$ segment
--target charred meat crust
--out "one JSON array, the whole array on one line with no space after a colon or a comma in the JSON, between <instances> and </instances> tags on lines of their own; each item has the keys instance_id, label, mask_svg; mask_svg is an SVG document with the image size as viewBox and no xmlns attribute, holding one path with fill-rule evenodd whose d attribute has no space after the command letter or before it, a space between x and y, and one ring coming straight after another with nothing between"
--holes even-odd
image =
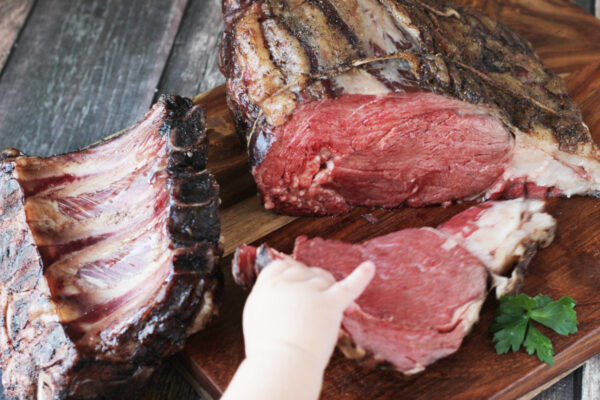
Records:
<instances>
[{"instance_id":1,"label":"charred meat crust","mask_svg":"<svg viewBox=\"0 0 600 400\"><path fill-rule=\"evenodd\" d=\"M306 2L271 0L223 1L223 10L226 26L220 56L221 70L227 78L228 101L239 131L244 132L253 165L259 164L269 145L269 129L287 119L298 103L336 95L327 89L332 78L355 68L368 71L375 63L398 62L397 71L412 78L404 82L405 87L389 87L396 92L410 87L433 92L484 106L504 122L513 133L517 131L556 143L560 150L571 153L597 153L588 129L582 122L579 109L568 95L562 79L542 65L529 43L507 27L473 10L443 0L427 1L387 0L365 1L394 21L394 29L404 35L403 43L395 42L394 51L385 50L372 43L368 49L356 39L361 27L333 23L340 19L335 0L314 0ZM254 76L246 63L250 56L239 44L247 40L254 46L249 51L259 52L264 50L273 59L265 42L263 26L266 20L277 24L300 42L306 54L294 53L310 64L310 71L303 71L304 81L289 74L289 69L276 65L265 69L260 76ZM349 1L342 11L351 16L362 12L352 9L357 1ZM263 135L262 141L255 140L251 135ZM303 26L302 23L318 23L316 26ZM259 118L266 113L275 113L267 118ZM398 60L376 60L387 57ZM273 108L273 102L278 102L279 108ZM260 96L255 94L260 85Z\"/></svg>"},{"instance_id":2,"label":"charred meat crust","mask_svg":"<svg viewBox=\"0 0 600 400\"><path fill-rule=\"evenodd\" d=\"M528 268L529 264L540 248L544 248L550 245L554 238L554 230L546 232L546 236L545 241L527 240L522 243L524 250L522 255L515 261L514 266L509 277L497 276L492 276L493 283L496 287L496 294L498 298L505 295L511 295L520 294Z\"/></svg>"},{"instance_id":3,"label":"charred meat crust","mask_svg":"<svg viewBox=\"0 0 600 400\"><path fill-rule=\"evenodd\" d=\"M256 248L246 245L242 245L236 249L232 263L232 272L235 283L246 290L250 290L254 284L260 272L271 262L284 256L264 244Z\"/></svg>"},{"instance_id":4,"label":"charred meat crust","mask_svg":"<svg viewBox=\"0 0 600 400\"><path fill-rule=\"evenodd\" d=\"M370 352L356 345L352 340L349 334L342 330L341 330L338 337L337 347L346 358L360 362L361 365L367 368L373 369L378 367L381 368L392 368L391 365L384 360L376 357Z\"/></svg>"},{"instance_id":5,"label":"charred meat crust","mask_svg":"<svg viewBox=\"0 0 600 400\"><path fill-rule=\"evenodd\" d=\"M351 336L343 330L340 330L338 338L337 347L342 354L347 358L355 361L367 369L373 369L377 368L394 370L393 366L387 361L376 356L371 352L362 348L352 341Z\"/></svg>"},{"instance_id":6,"label":"charred meat crust","mask_svg":"<svg viewBox=\"0 0 600 400\"><path fill-rule=\"evenodd\" d=\"M204 111L187 99L175 96L162 96L145 118L153 118L151 135L166 135L168 207L167 229L172 254L167 277L156 294L156 305L140 313L117 331L112 330L101 343L90 348L77 343L78 332L62 321L48 281L44 275L45 267L26 216L25 203L27 195L21 186L15 164L44 161L36 157L26 157L14 149L5 150L0 157L0 304L3 310L0 334L1 363L6 394L10 397L22 399L43 396L54 399L133 398L162 358L181 349L186 336L202 328L217 311L223 277L216 265L221 254L218 185L210 172L205 170L208 147ZM140 127L141 123L91 147L97 148Z\"/></svg>"}]
</instances>

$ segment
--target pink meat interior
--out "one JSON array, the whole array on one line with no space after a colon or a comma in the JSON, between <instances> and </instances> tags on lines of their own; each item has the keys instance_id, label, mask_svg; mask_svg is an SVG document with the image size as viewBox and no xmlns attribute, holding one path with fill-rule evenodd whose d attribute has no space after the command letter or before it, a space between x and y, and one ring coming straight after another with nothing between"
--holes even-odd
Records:
<instances>
[{"instance_id":1,"label":"pink meat interior","mask_svg":"<svg viewBox=\"0 0 600 400\"><path fill-rule=\"evenodd\" d=\"M342 324L357 345L390 362L398 369L405 372L420 368L456 351L472 322L464 318L470 307L480 305L486 294L487 271L480 261L459 245L449 245L446 236L432 229L407 229L355 245L330 240L298 238L293 257L307 265L321 267L332 273L337 280L343 279L363 261L372 260L376 263L376 275L365 291L357 301L358 308L348 310Z\"/></svg>"},{"instance_id":2,"label":"pink meat interior","mask_svg":"<svg viewBox=\"0 0 600 400\"><path fill-rule=\"evenodd\" d=\"M291 214L334 214L346 212L352 206L379 206L389 208L397 207L406 202L412 206L435 204L481 194L499 178L507 166L513 146L513 139L503 125L483 108L431 93L416 92L412 93L392 93L380 96L347 94L340 97L301 104L287 123L273 131L274 140L262 163L255 167L253 172L267 207Z\"/></svg>"},{"instance_id":3,"label":"pink meat interior","mask_svg":"<svg viewBox=\"0 0 600 400\"><path fill-rule=\"evenodd\" d=\"M69 333L80 347L92 347L102 341L110 343L110 337L102 337L104 332L119 332L119 326L127 326L129 319L153 306L169 273L171 260L167 230L169 194L166 169L167 161L166 136L157 134L158 126L153 126L151 117L127 134L81 152L43 159L30 157L18 159L16 174L26 193L26 215L44 263L44 273L49 283L54 302L58 305L61 320L68 326Z\"/></svg>"}]
</instances>

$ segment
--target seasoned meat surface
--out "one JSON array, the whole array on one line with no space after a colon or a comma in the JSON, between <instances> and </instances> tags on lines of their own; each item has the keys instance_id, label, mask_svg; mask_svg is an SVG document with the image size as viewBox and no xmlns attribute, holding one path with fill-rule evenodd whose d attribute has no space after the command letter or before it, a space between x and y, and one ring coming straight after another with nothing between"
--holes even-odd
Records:
<instances>
[{"instance_id":1,"label":"seasoned meat surface","mask_svg":"<svg viewBox=\"0 0 600 400\"><path fill-rule=\"evenodd\" d=\"M561 79L541 63L528 42L506 27L470 9L442 0L417 1L399 0L250 0L246 1L224 0L223 11L226 25L221 52L221 68L227 79L228 102L251 157L252 171L266 207L284 213L303 215L341 214L356 206L398 207L403 204L418 206L468 199L535 197L597 193L600 183L599 152L581 118L580 110L568 95ZM410 164L405 154L415 140L426 143L413 173L390 179L389 163ZM503 143L492 152L482 144L481 153L492 158L468 163L437 155L436 150L455 156L477 152L472 143L495 145L501 137ZM488 163L487 182L464 188L465 174L475 179L481 163ZM414 111L429 107L440 116L449 115L452 120L445 127L431 121L430 115ZM347 151L344 141L365 143L373 138L367 151ZM374 185L364 185L360 178L370 174ZM371 194L377 190L387 203ZM364 166L365 157L372 160L372 165ZM465 137L457 137L456 132L465 130ZM383 181L388 188L380 190Z\"/></svg>"}]
</instances>

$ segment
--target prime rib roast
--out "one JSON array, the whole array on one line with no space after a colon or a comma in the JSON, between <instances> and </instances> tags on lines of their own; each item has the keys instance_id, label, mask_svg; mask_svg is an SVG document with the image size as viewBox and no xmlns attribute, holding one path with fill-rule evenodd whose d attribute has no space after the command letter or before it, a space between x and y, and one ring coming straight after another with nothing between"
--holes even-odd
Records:
<instances>
[{"instance_id":1,"label":"prime rib roast","mask_svg":"<svg viewBox=\"0 0 600 400\"><path fill-rule=\"evenodd\" d=\"M327 215L344 213L356 206L398 207L448 203L455 200L584 195L596 194L600 188L600 153L560 77L544 66L528 42L507 27L475 11L442 0L223 0L225 27L221 52L221 69L227 79L228 102L239 132L248 145L252 172L266 208L294 215Z\"/></svg>"},{"instance_id":2,"label":"prime rib roast","mask_svg":"<svg viewBox=\"0 0 600 400\"><path fill-rule=\"evenodd\" d=\"M548 245L553 239L555 220L543 211L543 201L518 199L500 202L490 202L468 209L436 228L406 229L357 244L351 244L333 240L297 238L293 254L295 259L309 266L318 266L330 272L337 280L341 280L363 261L372 260L376 266L375 277L353 307L346 310L338 346L346 356L372 365L384 362L406 374L418 373L433 362L455 352L478 318L480 309L488 293L488 280L496 288L496 295L511 293L519 288L528 264L539 246ZM244 245L237 249L233 263L233 274L237 284L250 288L261 270L273 259L289 257L263 245L258 248Z\"/></svg>"},{"instance_id":3,"label":"prime rib roast","mask_svg":"<svg viewBox=\"0 0 600 400\"><path fill-rule=\"evenodd\" d=\"M0 364L5 392L10 399L43 399L132 398L162 358L181 349L186 337L203 327L215 312L222 279L216 265L220 252L220 222L218 212L218 185L206 167L208 145L203 110L188 99L163 95L140 123L108 139L78 152L45 158L25 156L15 149L4 150L0 164L0 305L2 311L2 328L0 332Z\"/></svg>"}]
</instances>

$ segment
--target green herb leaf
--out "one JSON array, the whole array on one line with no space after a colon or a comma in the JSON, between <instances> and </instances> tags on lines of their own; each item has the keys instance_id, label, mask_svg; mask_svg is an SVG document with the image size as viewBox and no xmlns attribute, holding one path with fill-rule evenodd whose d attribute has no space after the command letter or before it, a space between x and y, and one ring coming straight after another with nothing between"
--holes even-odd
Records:
<instances>
[{"instance_id":1,"label":"green herb leaf","mask_svg":"<svg viewBox=\"0 0 600 400\"><path fill-rule=\"evenodd\" d=\"M557 301L548 303L542 307L530 311L530 317L534 320L552 329L558 333L565 336L576 333L578 323L575 310L574 311L575 301L569 297L563 297Z\"/></svg>"},{"instance_id":2,"label":"green herb leaf","mask_svg":"<svg viewBox=\"0 0 600 400\"><path fill-rule=\"evenodd\" d=\"M536 307L543 307L550 303L552 303L552 298L548 297L550 296L546 296L539 294L534 298L536 301Z\"/></svg>"},{"instance_id":3,"label":"green herb leaf","mask_svg":"<svg viewBox=\"0 0 600 400\"><path fill-rule=\"evenodd\" d=\"M525 311L527 311L537 307L538 303L536 298L532 298L524 294L520 294L515 296L503 296L500 301L500 306L499 311L503 314L517 315L521 314Z\"/></svg>"},{"instance_id":4,"label":"green herb leaf","mask_svg":"<svg viewBox=\"0 0 600 400\"><path fill-rule=\"evenodd\" d=\"M536 353L540 360L552 365L554 352L550 339L541 333L534 325L534 321L538 322L565 336L577 332L577 317L574 309L575 303L571 297L564 297L557 301L553 301L549 296L538 295L534 298L522 294L514 296L503 296L500 301L495 320L491 328L497 354L504 354L510 350L518 351L523 344L530 355Z\"/></svg>"},{"instance_id":5,"label":"green herb leaf","mask_svg":"<svg viewBox=\"0 0 600 400\"><path fill-rule=\"evenodd\" d=\"M495 344L495 348L498 354L502 354L507 353L511 348L513 352L520 350L519 349L524 340L529 318L523 314L521 316L517 316L503 324L503 327L495 332L493 340Z\"/></svg>"},{"instance_id":6,"label":"green herb leaf","mask_svg":"<svg viewBox=\"0 0 600 400\"><path fill-rule=\"evenodd\" d=\"M544 335L530 322L528 331L527 336L525 340L524 345L528 354L531 355L535 352L539 360L548 364L553 365L554 358L553 357L554 353L553 346L549 338Z\"/></svg>"}]
</instances>

